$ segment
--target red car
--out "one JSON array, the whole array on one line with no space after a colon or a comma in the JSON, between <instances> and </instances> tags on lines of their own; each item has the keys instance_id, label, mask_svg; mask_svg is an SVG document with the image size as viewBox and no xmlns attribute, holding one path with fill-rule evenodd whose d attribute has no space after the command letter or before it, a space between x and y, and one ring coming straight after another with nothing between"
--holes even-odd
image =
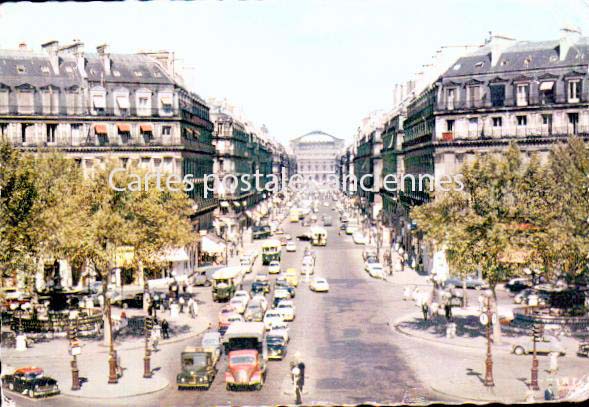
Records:
<instances>
[{"instance_id":1,"label":"red car","mask_svg":"<svg viewBox=\"0 0 589 407\"><path fill-rule=\"evenodd\" d=\"M225 376L226 387L228 391L235 388L244 387L249 388L253 387L257 390L261 390L264 383L266 372L266 366L265 362L260 354L257 350L236 350L228 353L228 367Z\"/></svg>"}]
</instances>

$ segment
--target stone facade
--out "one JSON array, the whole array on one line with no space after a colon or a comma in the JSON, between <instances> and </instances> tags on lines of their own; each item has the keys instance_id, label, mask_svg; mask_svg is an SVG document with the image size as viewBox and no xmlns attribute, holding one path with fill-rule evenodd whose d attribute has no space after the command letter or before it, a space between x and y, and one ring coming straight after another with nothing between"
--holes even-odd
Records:
<instances>
[{"instance_id":1,"label":"stone facade","mask_svg":"<svg viewBox=\"0 0 589 407\"><path fill-rule=\"evenodd\" d=\"M306 182L314 181L318 183L324 183L335 178L337 174L336 167L336 159L344 148L344 141L321 131L313 131L290 141L292 152L297 162L297 173L301 175Z\"/></svg>"}]
</instances>

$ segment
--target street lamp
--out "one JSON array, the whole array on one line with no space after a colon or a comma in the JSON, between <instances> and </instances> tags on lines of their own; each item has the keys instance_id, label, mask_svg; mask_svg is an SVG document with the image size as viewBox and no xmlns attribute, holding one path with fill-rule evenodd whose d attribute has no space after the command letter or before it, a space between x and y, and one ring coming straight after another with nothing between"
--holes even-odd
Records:
<instances>
[{"instance_id":1,"label":"street lamp","mask_svg":"<svg viewBox=\"0 0 589 407\"><path fill-rule=\"evenodd\" d=\"M117 359L116 352L114 349L113 334L112 313L111 302L112 292L107 290L105 301L107 307L108 317L109 330L110 334L109 343L109 371L108 384L114 384L118 383L117 366Z\"/></svg>"},{"instance_id":2,"label":"street lamp","mask_svg":"<svg viewBox=\"0 0 589 407\"><path fill-rule=\"evenodd\" d=\"M149 348L149 341L154 323L154 320L148 315L145 319L144 325L145 335L145 343L144 366L144 371L143 378L152 378L152 372L150 366L150 358L151 352Z\"/></svg>"},{"instance_id":3,"label":"street lamp","mask_svg":"<svg viewBox=\"0 0 589 407\"><path fill-rule=\"evenodd\" d=\"M491 349L491 325L496 322L496 315L493 314L491 307L491 301L492 293L490 290L486 290L484 294L486 301L481 314L480 319L481 324L486 325L487 352L486 356L485 371L484 385L487 387L494 387L493 368L493 363Z\"/></svg>"},{"instance_id":4,"label":"street lamp","mask_svg":"<svg viewBox=\"0 0 589 407\"><path fill-rule=\"evenodd\" d=\"M80 352L80 347L79 342L77 338L78 330L78 322L77 313L70 314L68 329L68 336L70 340L70 352L72 356L71 366L72 372L72 383L71 390L74 391L80 390L79 370L77 366L77 356Z\"/></svg>"}]
</instances>

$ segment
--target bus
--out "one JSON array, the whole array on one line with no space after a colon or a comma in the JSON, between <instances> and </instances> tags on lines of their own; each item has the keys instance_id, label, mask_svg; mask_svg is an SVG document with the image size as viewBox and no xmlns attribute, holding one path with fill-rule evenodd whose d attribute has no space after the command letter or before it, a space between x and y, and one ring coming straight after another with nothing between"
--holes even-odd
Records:
<instances>
[{"instance_id":1,"label":"bus","mask_svg":"<svg viewBox=\"0 0 589 407\"><path fill-rule=\"evenodd\" d=\"M229 301L237 289L241 287L243 276L243 270L241 266L234 266L230 267L225 267L215 271L212 275L212 295L213 301Z\"/></svg>"},{"instance_id":2,"label":"bus","mask_svg":"<svg viewBox=\"0 0 589 407\"><path fill-rule=\"evenodd\" d=\"M326 246L327 242L327 230L322 227L315 226L317 227L311 227L311 241L312 245L317 246Z\"/></svg>"},{"instance_id":3,"label":"bus","mask_svg":"<svg viewBox=\"0 0 589 407\"><path fill-rule=\"evenodd\" d=\"M264 243L262 247L262 261L263 265L269 265L271 261L275 260L280 261L281 255L281 242L277 240L273 239Z\"/></svg>"},{"instance_id":4,"label":"bus","mask_svg":"<svg viewBox=\"0 0 589 407\"><path fill-rule=\"evenodd\" d=\"M291 208L289 212L289 218L290 222L295 223L297 223L299 220L300 213L298 208Z\"/></svg>"}]
</instances>

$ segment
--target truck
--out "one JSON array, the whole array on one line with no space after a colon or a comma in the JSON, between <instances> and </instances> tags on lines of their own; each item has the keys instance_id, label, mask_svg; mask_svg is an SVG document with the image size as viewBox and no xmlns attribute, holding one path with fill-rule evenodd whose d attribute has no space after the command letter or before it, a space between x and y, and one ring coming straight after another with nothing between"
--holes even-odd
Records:
<instances>
[{"instance_id":1,"label":"truck","mask_svg":"<svg viewBox=\"0 0 589 407\"><path fill-rule=\"evenodd\" d=\"M266 378L268 356L265 336L266 330L263 322L234 322L225 333L224 340L225 351L228 356L228 365L225 374L225 381L227 390L231 390L239 388L254 388L261 391Z\"/></svg>"},{"instance_id":2,"label":"truck","mask_svg":"<svg viewBox=\"0 0 589 407\"><path fill-rule=\"evenodd\" d=\"M181 370L176 379L178 389L199 388L209 389L213 382L217 372L217 366L218 356L213 353L210 349L206 349L201 347L187 346L181 354Z\"/></svg>"},{"instance_id":3,"label":"truck","mask_svg":"<svg viewBox=\"0 0 589 407\"><path fill-rule=\"evenodd\" d=\"M327 232L325 228L317 226L311 228L311 239L312 245L317 246L326 246L327 242Z\"/></svg>"},{"instance_id":4,"label":"truck","mask_svg":"<svg viewBox=\"0 0 589 407\"><path fill-rule=\"evenodd\" d=\"M244 270L242 266L232 266L230 267L225 267L214 272L212 276L212 295L213 301L229 301L237 289L242 284L243 274Z\"/></svg>"}]
</instances>

